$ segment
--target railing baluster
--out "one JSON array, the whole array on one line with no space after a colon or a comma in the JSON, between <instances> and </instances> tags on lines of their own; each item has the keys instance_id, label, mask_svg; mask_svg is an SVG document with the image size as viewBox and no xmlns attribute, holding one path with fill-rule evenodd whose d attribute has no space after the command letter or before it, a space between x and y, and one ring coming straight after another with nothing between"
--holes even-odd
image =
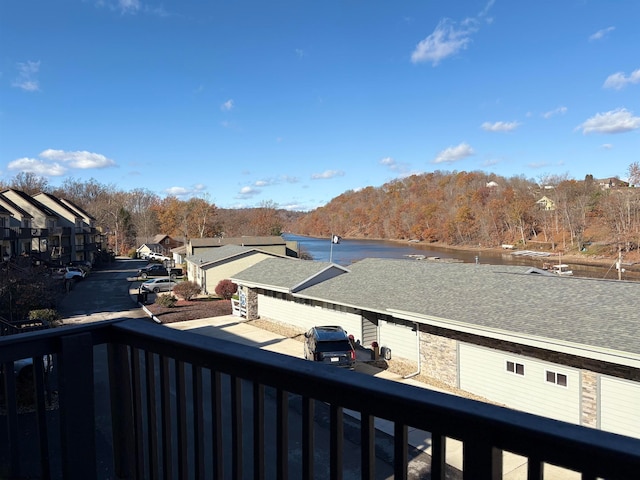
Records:
<instances>
[{"instance_id":1,"label":"railing baluster","mask_svg":"<svg viewBox=\"0 0 640 480\"><path fill-rule=\"evenodd\" d=\"M232 478L237 479L242 478L242 463L243 459L242 454L242 405L241 382L236 376L230 376L230 383L231 405L231 432L232 439L231 443L232 451Z\"/></svg>"},{"instance_id":2,"label":"railing baluster","mask_svg":"<svg viewBox=\"0 0 640 480\"><path fill-rule=\"evenodd\" d=\"M308 397L303 397L302 401L302 476L303 480L312 480L314 477L314 454L315 450L314 429L314 424L315 400Z\"/></svg>"},{"instance_id":3,"label":"railing baluster","mask_svg":"<svg viewBox=\"0 0 640 480\"><path fill-rule=\"evenodd\" d=\"M147 350L145 354L146 393L147 429L149 476L151 480L159 479L158 460L158 435L156 406L156 377L157 373L155 368L154 355L152 352Z\"/></svg>"},{"instance_id":4,"label":"railing baluster","mask_svg":"<svg viewBox=\"0 0 640 480\"><path fill-rule=\"evenodd\" d=\"M276 394L276 416L277 420L276 427L276 444L277 448L276 457L276 465L277 463L276 475L279 480L286 480L288 477L288 393L278 388Z\"/></svg>"},{"instance_id":5,"label":"railing baluster","mask_svg":"<svg viewBox=\"0 0 640 480\"><path fill-rule=\"evenodd\" d=\"M213 480L222 480L224 472L222 433L222 411L221 388L221 377L220 373L212 369L210 372L211 394L212 439Z\"/></svg>"},{"instance_id":6,"label":"railing baluster","mask_svg":"<svg viewBox=\"0 0 640 480\"><path fill-rule=\"evenodd\" d=\"M194 467L194 478L199 479L204 478L204 422L202 390L202 368L194 364L192 367L192 377L193 407L194 417L193 422L194 454L195 458Z\"/></svg>"},{"instance_id":7,"label":"railing baluster","mask_svg":"<svg viewBox=\"0 0 640 480\"><path fill-rule=\"evenodd\" d=\"M343 413L343 408L335 404L330 404L330 444L329 448L330 454L330 478L334 480L341 480L343 476L343 442L344 436Z\"/></svg>"},{"instance_id":8,"label":"railing baluster","mask_svg":"<svg viewBox=\"0 0 640 480\"><path fill-rule=\"evenodd\" d=\"M117 478L131 478L135 464L134 449L134 441L132 401L132 389L130 377L128 350L126 346L118 344L108 344L107 353L109 369L109 378L112 428L113 432L113 443L115 471Z\"/></svg>"},{"instance_id":9,"label":"railing baluster","mask_svg":"<svg viewBox=\"0 0 640 480\"><path fill-rule=\"evenodd\" d=\"M168 479L173 478L172 451L171 416L170 381L170 373L169 358L162 356L160 360L160 382L161 404L161 421L162 443L162 464L163 478Z\"/></svg>"},{"instance_id":10,"label":"railing baluster","mask_svg":"<svg viewBox=\"0 0 640 480\"><path fill-rule=\"evenodd\" d=\"M41 472L41 478L44 480L51 478L47 426L45 396L45 387L46 383L43 358L40 356L33 357L33 366L35 390L35 399L37 422L37 431L39 443Z\"/></svg>"},{"instance_id":11,"label":"railing baluster","mask_svg":"<svg viewBox=\"0 0 640 480\"><path fill-rule=\"evenodd\" d=\"M361 444L361 458L362 478L375 478L375 418L371 415L365 412L361 412L360 417L360 432L361 436L360 440Z\"/></svg>"},{"instance_id":12,"label":"railing baluster","mask_svg":"<svg viewBox=\"0 0 640 480\"><path fill-rule=\"evenodd\" d=\"M407 462L408 460L408 431L407 426L396 421L394 424L394 472L395 478L403 479L407 478L408 468Z\"/></svg>"},{"instance_id":13,"label":"railing baluster","mask_svg":"<svg viewBox=\"0 0 640 480\"><path fill-rule=\"evenodd\" d=\"M543 471L543 463L538 459L533 458L529 456L527 463L527 480L543 480L544 476Z\"/></svg>"},{"instance_id":14,"label":"railing baluster","mask_svg":"<svg viewBox=\"0 0 640 480\"><path fill-rule=\"evenodd\" d=\"M184 362L176 359L174 365L175 369L176 391L177 430L178 440L177 450L178 464L178 478L181 480L186 480L188 476L189 465L188 454L187 427L186 398L186 393L185 370Z\"/></svg>"},{"instance_id":15,"label":"railing baluster","mask_svg":"<svg viewBox=\"0 0 640 480\"><path fill-rule=\"evenodd\" d=\"M264 414L264 400L265 390L264 386L254 381L253 386L253 459L254 479L259 480L264 479L265 475L265 448L264 439L265 435Z\"/></svg>"},{"instance_id":16,"label":"railing baluster","mask_svg":"<svg viewBox=\"0 0 640 480\"><path fill-rule=\"evenodd\" d=\"M131 379L133 399L132 403L133 411L133 422L135 434L135 456L136 478L141 479L145 478L144 444L142 418L142 407L140 361L140 351L136 348L131 348L130 352L131 360Z\"/></svg>"},{"instance_id":17,"label":"railing baluster","mask_svg":"<svg viewBox=\"0 0 640 480\"><path fill-rule=\"evenodd\" d=\"M432 453L431 464L431 479L445 479L446 471L446 437L437 432L431 432L431 449Z\"/></svg>"},{"instance_id":18,"label":"railing baluster","mask_svg":"<svg viewBox=\"0 0 640 480\"><path fill-rule=\"evenodd\" d=\"M93 341L89 332L61 337L60 373L59 386L63 476L66 480L86 480L96 477L95 418L95 412L94 389L86 386L94 386Z\"/></svg>"},{"instance_id":19,"label":"railing baluster","mask_svg":"<svg viewBox=\"0 0 640 480\"><path fill-rule=\"evenodd\" d=\"M7 432L9 444L9 453L10 457L9 474L12 477L20 477L20 461L18 431L17 401L16 392L16 381L14 371L14 362L7 362L3 364L5 397L7 412Z\"/></svg>"},{"instance_id":20,"label":"railing baluster","mask_svg":"<svg viewBox=\"0 0 640 480\"><path fill-rule=\"evenodd\" d=\"M474 480L477 479L498 480L502 479L502 451L492 446L489 435L483 438L481 432L474 431L472 436L466 439L463 444L463 477L465 480L470 479Z\"/></svg>"}]
</instances>

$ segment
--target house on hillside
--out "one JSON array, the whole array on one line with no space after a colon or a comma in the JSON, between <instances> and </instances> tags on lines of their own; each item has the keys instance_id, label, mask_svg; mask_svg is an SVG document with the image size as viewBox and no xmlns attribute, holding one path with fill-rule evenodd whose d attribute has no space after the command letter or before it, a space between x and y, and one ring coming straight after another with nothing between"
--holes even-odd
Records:
<instances>
[{"instance_id":1,"label":"house on hillside","mask_svg":"<svg viewBox=\"0 0 640 480\"><path fill-rule=\"evenodd\" d=\"M340 325L364 347L377 342L388 359L399 358L412 362L418 371L444 383L514 409L586 426L640 438L640 413L635 406L640 405L640 346L635 338L640 319L640 310L628 307L637 303L638 283L528 274L526 267L499 266L383 259L364 259L345 268L320 262L295 262L272 257L232 276L247 304L246 316L250 319L261 317L287 323L305 330L315 325ZM602 302L601 298L617 298L617 303Z\"/></svg>"},{"instance_id":2,"label":"house on hillside","mask_svg":"<svg viewBox=\"0 0 640 480\"><path fill-rule=\"evenodd\" d=\"M535 202L543 210L548 211L552 211L556 209L556 205L554 201L546 196L544 196Z\"/></svg>"},{"instance_id":3,"label":"house on hillside","mask_svg":"<svg viewBox=\"0 0 640 480\"><path fill-rule=\"evenodd\" d=\"M627 188L631 185L628 182L621 180L617 177L609 177L605 178L596 180L601 189L625 188Z\"/></svg>"},{"instance_id":4,"label":"house on hillside","mask_svg":"<svg viewBox=\"0 0 640 480\"><path fill-rule=\"evenodd\" d=\"M251 247L247 247L229 244L218 248L209 249L197 254L186 257L186 270L188 279L198 284L202 289L202 294L215 294L215 288L221 280L228 279L237 273L251 267L268 258L284 257L274 253Z\"/></svg>"}]
</instances>

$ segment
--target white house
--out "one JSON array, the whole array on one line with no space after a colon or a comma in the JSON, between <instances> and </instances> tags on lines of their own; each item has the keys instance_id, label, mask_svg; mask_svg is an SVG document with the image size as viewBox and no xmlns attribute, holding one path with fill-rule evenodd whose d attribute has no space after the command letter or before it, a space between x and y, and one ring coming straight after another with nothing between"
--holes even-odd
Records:
<instances>
[{"instance_id":1,"label":"white house","mask_svg":"<svg viewBox=\"0 0 640 480\"><path fill-rule=\"evenodd\" d=\"M392 358L400 357L413 362L421 372L444 383L509 407L552 418L640 438L640 343L636 340L640 330L640 311L637 300L640 287L639 283L528 274L526 267L519 267L382 259L364 259L345 268L321 262L302 262L275 258L265 260L232 276L247 300L247 318L264 317L305 328L314 325L341 325L365 347L376 341Z\"/></svg>"}]
</instances>

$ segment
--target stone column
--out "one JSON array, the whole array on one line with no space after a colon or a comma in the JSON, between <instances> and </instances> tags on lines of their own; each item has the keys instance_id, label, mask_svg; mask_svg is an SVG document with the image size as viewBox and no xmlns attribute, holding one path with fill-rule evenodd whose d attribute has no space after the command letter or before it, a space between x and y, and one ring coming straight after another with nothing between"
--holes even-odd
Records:
<instances>
[{"instance_id":1,"label":"stone column","mask_svg":"<svg viewBox=\"0 0 640 480\"><path fill-rule=\"evenodd\" d=\"M246 315L247 320L253 320L259 318L258 311L258 295L257 290L246 287L242 287L245 289L246 298L247 306L246 304L247 312L247 317Z\"/></svg>"},{"instance_id":2,"label":"stone column","mask_svg":"<svg viewBox=\"0 0 640 480\"><path fill-rule=\"evenodd\" d=\"M586 370L581 370L581 425L597 429L597 416L598 412L597 399L597 393L598 377L596 373Z\"/></svg>"}]
</instances>

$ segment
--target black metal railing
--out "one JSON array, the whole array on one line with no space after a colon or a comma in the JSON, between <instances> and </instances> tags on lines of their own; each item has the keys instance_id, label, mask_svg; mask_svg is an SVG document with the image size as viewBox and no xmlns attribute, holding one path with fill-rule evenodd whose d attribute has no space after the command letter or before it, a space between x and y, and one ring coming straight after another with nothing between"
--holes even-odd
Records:
<instances>
[{"instance_id":1,"label":"black metal railing","mask_svg":"<svg viewBox=\"0 0 640 480\"><path fill-rule=\"evenodd\" d=\"M5 389L0 420L5 431L0 438L0 477L85 479L96 478L342 478L347 467L363 478L374 478L380 473L379 446L384 439L392 446L386 464L394 478L410 478L410 460L414 454L407 440L409 427L430 432L430 460L425 475L442 479L456 474L445 463L447 437L463 443L461 478L502 479L503 451L528 458L528 478L544 478L545 463L580 472L583 479L608 478L636 478L640 469L640 440L573 425L462 398L301 360L251 347L173 329L140 319L102 322L0 338L0 363L3 367ZM11 373L14 360L31 358L34 366L33 385L26 409L22 407L16 379ZM393 422L393 432L382 440L373 420L379 418ZM51 354L55 359L53 373L47 376L43 356Z\"/></svg>"}]
</instances>

